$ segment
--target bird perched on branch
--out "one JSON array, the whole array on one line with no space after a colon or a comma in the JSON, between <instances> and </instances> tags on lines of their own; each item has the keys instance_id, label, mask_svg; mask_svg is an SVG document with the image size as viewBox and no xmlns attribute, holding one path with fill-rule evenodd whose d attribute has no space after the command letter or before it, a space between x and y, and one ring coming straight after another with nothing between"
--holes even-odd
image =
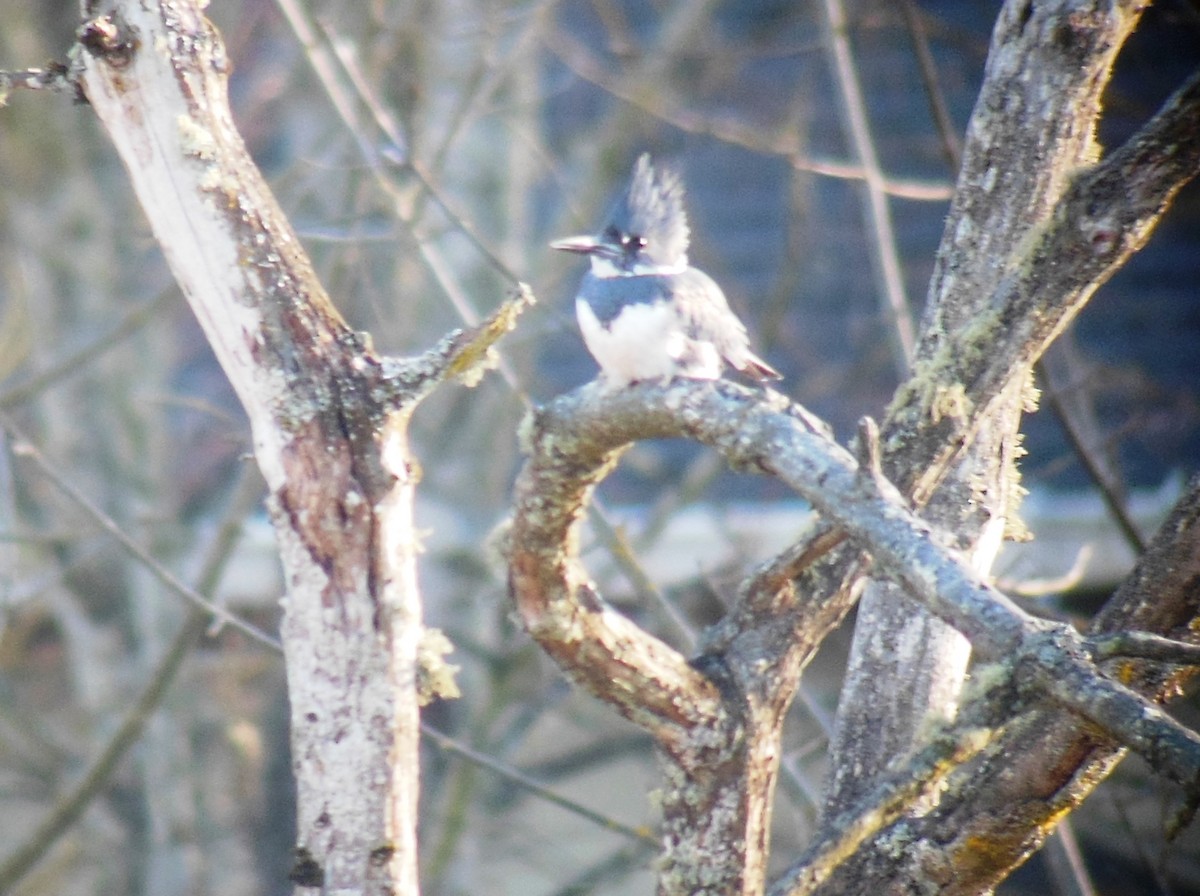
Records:
<instances>
[{"instance_id":1,"label":"bird perched on branch","mask_svg":"<svg viewBox=\"0 0 1200 896\"><path fill-rule=\"evenodd\" d=\"M590 271L583 279L576 300L576 311L583 338L611 389L646 380L667 381L676 376L710 380L720 378L725 364L758 381L779 379L782 375L751 351L745 327L730 308L721 288L705 273L688 265L689 234L682 181L673 170L654 168L647 153L637 160L630 184L613 209L606 226L598 236L577 236L554 242L552 248L589 255Z\"/></svg>"}]
</instances>

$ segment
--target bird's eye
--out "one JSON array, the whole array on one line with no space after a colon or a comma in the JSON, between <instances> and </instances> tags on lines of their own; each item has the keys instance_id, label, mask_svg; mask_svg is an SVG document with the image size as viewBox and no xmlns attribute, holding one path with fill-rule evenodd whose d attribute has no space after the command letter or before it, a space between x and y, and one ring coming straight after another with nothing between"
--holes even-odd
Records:
<instances>
[{"instance_id":1,"label":"bird's eye","mask_svg":"<svg viewBox=\"0 0 1200 896\"><path fill-rule=\"evenodd\" d=\"M638 250L646 247L647 241L645 237L638 235L628 235L623 241L624 248L627 250Z\"/></svg>"}]
</instances>

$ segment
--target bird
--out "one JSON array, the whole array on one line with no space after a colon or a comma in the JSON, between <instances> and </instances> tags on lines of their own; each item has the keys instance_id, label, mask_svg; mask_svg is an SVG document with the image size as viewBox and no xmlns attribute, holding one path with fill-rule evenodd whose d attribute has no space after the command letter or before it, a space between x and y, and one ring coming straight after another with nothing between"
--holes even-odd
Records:
<instances>
[{"instance_id":1,"label":"bird","mask_svg":"<svg viewBox=\"0 0 1200 896\"><path fill-rule=\"evenodd\" d=\"M762 382L781 379L780 373L752 351L745 326L733 312L721 288L711 277L688 263L690 233L684 202L684 185L677 171L668 167L655 168L648 153L638 157L628 187L613 206L604 229L597 236L575 236L550 243L553 249L588 255L591 267L581 282L575 302L576 314L585 345L599 366L606 388L614 389L649 380L665 384L676 377L704 380L719 380L727 365L752 379Z\"/></svg>"}]
</instances>

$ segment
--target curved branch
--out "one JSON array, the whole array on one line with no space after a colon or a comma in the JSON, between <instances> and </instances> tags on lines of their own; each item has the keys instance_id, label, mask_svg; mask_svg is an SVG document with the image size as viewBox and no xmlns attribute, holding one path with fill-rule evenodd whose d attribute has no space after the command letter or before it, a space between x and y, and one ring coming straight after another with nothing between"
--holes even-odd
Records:
<instances>
[{"instance_id":1,"label":"curved branch","mask_svg":"<svg viewBox=\"0 0 1200 896\"><path fill-rule=\"evenodd\" d=\"M664 726L701 724L719 719L715 691L678 654L604 606L592 589L578 561L577 522L590 495L632 441L645 438L689 437L719 450L734 467L771 473L789 485L874 558L876 572L895 581L933 613L962 632L983 658L1006 661L1019 683L1071 709L1146 756L1160 772L1193 787L1200 779L1200 739L1129 689L1102 676L1088 658L1082 639L1072 628L1029 616L1001 593L981 582L964 561L939 543L926 525L909 511L888 481L859 468L852 455L811 426L806 415L775 392L759 393L725 382L677 381L666 387L642 385L611 393L592 385L560 398L535 414L530 459L518 481L510 564L512 593L528 630L576 680L663 739Z\"/></svg>"},{"instance_id":2,"label":"curved branch","mask_svg":"<svg viewBox=\"0 0 1200 896\"><path fill-rule=\"evenodd\" d=\"M651 732L667 747L694 727L712 727L721 716L720 697L714 685L675 650L603 605L578 558L578 526L595 486L610 472L628 444L638 436L632 431L605 431L603 427L573 424L574 407L593 398L605 405L604 396L598 389L587 387L533 413L530 459L515 484L514 516L509 541L510 590L526 629L574 680Z\"/></svg>"}]
</instances>

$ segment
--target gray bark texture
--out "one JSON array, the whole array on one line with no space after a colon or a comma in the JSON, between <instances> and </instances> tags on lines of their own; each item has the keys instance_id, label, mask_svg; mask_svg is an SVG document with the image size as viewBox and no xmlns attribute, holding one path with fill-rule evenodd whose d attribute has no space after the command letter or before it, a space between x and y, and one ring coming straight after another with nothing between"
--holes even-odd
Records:
<instances>
[{"instance_id":1,"label":"gray bark texture","mask_svg":"<svg viewBox=\"0 0 1200 896\"><path fill-rule=\"evenodd\" d=\"M293 879L299 892L417 893L415 854L417 716L416 663L421 611L412 570L411 493L413 482L405 455L403 402L381 402L382 369L345 325L325 294L289 225L241 143L227 105L226 64L219 36L193 3L121 4L110 14L85 24L77 57L80 86L119 150L156 237L252 422L256 459L263 471L288 586L282 635L290 693L293 761L298 793L298 829ZM393 450L385 463L380 454L385 441Z\"/></svg>"},{"instance_id":2,"label":"gray bark texture","mask_svg":"<svg viewBox=\"0 0 1200 896\"><path fill-rule=\"evenodd\" d=\"M1015 472L1020 414L1036 402L1030 368L1103 282L1143 244L1174 195L1200 167L1200 76L1193 76L1132 139L1102 156L1093 136L1112 62L1142 10L1137 3L1011 2L997 22L984 85L967 134L963 165L936 266L911 375L898 391L880 430L864 426L855 459L828 441L803 411L772 395L698 383L635 387L619 395L584 388L535 413L528 464L519 479L510 550L511 586L527 629L574 679L654 735L666 765L661 893L946 893L987 893L1042 842L1057 820L1103 777L1124 747L1134 748L1192 795L1200 782L1200 740L1151 705L1177 684L1180 676L1132 659L1116 676L1096 663L1091 643L1071 628L1033 619L984 582L1003 530L1020 534L1013 508L1021 493ZM632 440L668 436L697 439L720 450L733 466L777 475L811 502L823 519L807 538L745 580L736 604L690 661L605 607L577 560L577 527L594 489ZM764 869L781 722L803 668L824 636L851 607L868 568L888 597L873 601L860 635L823 827L810 850L768 887ZM1196 560L1194 488L1104 618L1183 638L1196 609L1186 586ZM1183 571L1155 616L1117 609L1141 601L1133 584L1169 570ZM953 719L965 668L964 636L981 664L950 728L932 722ZM901 661L885 657L905 638Z\"/></svg>"},{"instance_id":3,"label":"gray bark texture","mask_svg":"<svg viewBox=\"0 0 1200 896\"><path fill-rule=\"evenodd\" d=\"M466 374L484 359L486 347L508 328L521 303L513 303L472 333L453 333L422 357L409 361L381 358L341 319L235 129L227 101L227 65L221 39L195 2L163 0L155 3L123 2L81 27L70 73L114 142L156 238L251 421L256 460L263 473L287 584L281 635L287 670L298 819L292 879L298 891L414 896L418 891L416 856L419 704L429 696L422 683L445 678L419 660L423 641L411 502L419 473L407 445L407 420L418 401L446 376ZM438 654L436 637L425 655Z\"/></svg>"},{"instance_id":4,"label":"gray bark texture","mask_svg":"<svg viewBox=\"0 0 1200 896\"><path fill-rule=\"evenodd\" d=\"M995 284L1014 274L1023 240L1049 219L1070 178L1098 158L1094 132L1101 113L1101 100L1115 56L1141 14L1137 6L1009 3L998 18L983 86L969 126L960 174L926 302L927 311L909 385L936 390L929 414L941 415L937 401L955 401L956 379L941 378L939 356L971 328L988 322ZM828 803L830 812L845 808L895 756L908 752L926 721L953 717L970 650L960 637L888 585L869 589L860 607L851 664L839 708ZM953 533L955 548L971 554L980 574L987 575L1005 530L1020 529L1013 512L1021 495L1015 468L1029 372L1016 370L947 466L939 483L914 494L927 520L940 532ZM916 433L895 414L885 426L890 438ZM889 476L902 483L906 474L891 454L885 462ZM916 382L926 370L933 373L933 383Z\"/></svg>"},{"instance_id":5,"label":"gray bark texture","mask_svg":"<svg viewBox=\"0 0 1200 896\"><path fill-rule=\"evenodd\" d=\"M1194 638L1200 486L1193 486L1090 633L1032 618L986 581L1000 530L1015 527L1017 425L1032 395L1030 368L1106 278L1142 245L1174 195L1200 169L1200 75L1192 77L1128 143L1101 156L1093 136L1112 61L1141 12L1137 2L1007 2L999 18L912 365L880 428L865 420L853 454L830 440L819 422L781 396L722 383L641 384L615 393L588 386L532 413L508 546L511 593L525 628L574 680L652 734L664 761L661 894L983 893L1004 879L1129 748L1195 798L1200 782L1200 740L1152 705L1177 688L1183 674L1160 657L1185 656L1174 644L1106 637L1134 630ZM441 380L474 365L512 320L513 305L475 333L452 335L420 359L381 359L338 315L231 123L222 43L194 2L159 0L89 9L68 74L111 136L176 277L249 416L288 584L283 625L299 818L293 879L298 891L415 895L418 714L423 637L411 506L419 474L405 435L412 408ZM596 487L635 439L691 438L717 449L731 465L777 477L814 505L821 518L804 539L745 579L732 608L689 659L606 606L578 560L578 526ZM786 714L805 664L853 605L868 574L879 590L865 617L834 757L836 769L822 827L810 849L773 882L766 880L771 809ZM865 683L883 678L890 718L869 751L862 731L878 728L879 707ZM898 634L920 649L881 667ZM966 642L980 662L972 684L961 686Z\"/></svg>"}]
</instances>

